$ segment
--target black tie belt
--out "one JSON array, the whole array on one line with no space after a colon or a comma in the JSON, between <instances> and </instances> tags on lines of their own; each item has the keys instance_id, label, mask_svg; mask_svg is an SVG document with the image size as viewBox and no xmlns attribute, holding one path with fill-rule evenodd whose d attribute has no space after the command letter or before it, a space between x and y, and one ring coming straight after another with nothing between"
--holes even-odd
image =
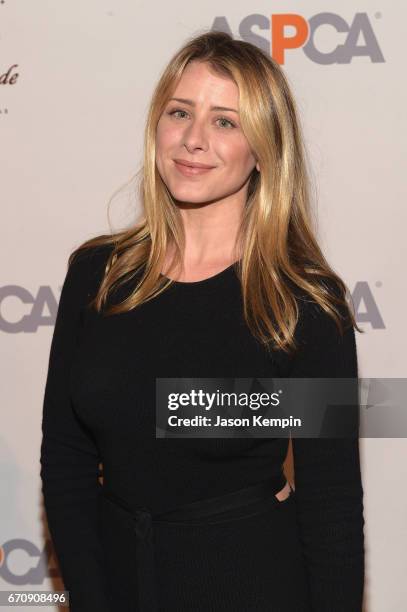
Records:
<instances>
[{"instance_id":1,"label":"black tie belt","mask_svg":"<svg viewBox=\"0 0 407 612\"><path fill-rule=\"evenodd\" d=\"M136 539L136 573L138 597L138 612L158 612L154 572L154 557L153 524L160 523L177 522L213 518L209 523L223 520L229 510L237 509L264 501L268 501L277 506L281 503L275 496L285 485L287 481L282 471L281 473L268 480L240 489L224 495L196 501L165 513L153 514L147 507L141 507L134 510L126 506L111 493L103 491L103 496L128 513L131 518ZM292 490L290 486L290 495Z\"/></svg>"}]
</instances>

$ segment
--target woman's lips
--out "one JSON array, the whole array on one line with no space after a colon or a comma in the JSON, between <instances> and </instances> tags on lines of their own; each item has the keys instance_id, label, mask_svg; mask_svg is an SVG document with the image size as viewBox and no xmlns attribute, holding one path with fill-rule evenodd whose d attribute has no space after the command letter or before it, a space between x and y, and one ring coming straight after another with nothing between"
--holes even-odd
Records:
<instances>
[{"instance_id":1,"label":"woman's lips","mask_svg":"<svg viewBox=\"0 0 407 612\"><path fill-rule=\"evenodd\" d=\"M214 168L203 168L193 167L178 163L178 162L174 161L175 166L179 172L180 171L184 176L189 176L200 175L208 172L212 170Z\"/></svg>"}]
</instances>

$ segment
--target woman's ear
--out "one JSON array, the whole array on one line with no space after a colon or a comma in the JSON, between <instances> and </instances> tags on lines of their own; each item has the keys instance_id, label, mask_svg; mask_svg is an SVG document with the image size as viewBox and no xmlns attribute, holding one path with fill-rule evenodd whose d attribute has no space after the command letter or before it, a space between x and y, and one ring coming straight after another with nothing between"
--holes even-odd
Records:
<instances>
[{"instance_id":1,"label":"woman's ear","mask_svg":"<svg viewBox=\"0 0 407 612\"><path fill-rule=\"evenodd\" d=\"M256 168L259 173L260 171L260 167L258 161L256 164Z\"/></svg>"}]
</instances>

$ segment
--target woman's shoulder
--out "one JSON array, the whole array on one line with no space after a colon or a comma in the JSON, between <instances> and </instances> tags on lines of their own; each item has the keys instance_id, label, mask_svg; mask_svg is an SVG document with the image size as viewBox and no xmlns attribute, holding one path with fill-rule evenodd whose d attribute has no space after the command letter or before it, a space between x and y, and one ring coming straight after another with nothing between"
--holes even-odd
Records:
<instances>
[{"instance_id":1,"label":"woman's shoulder","mask_svg":"<svg viewBox=\"0 0 407 612\"><path fill-rule=\"evenodd\" d=\"M114 245L110 243L95 244L97 245L80 246L72 252L68 259L68 267L64 284L71 295L82 301L94 295L103 278L110 255L114 248Z\"/></svg>"},{"instance_id":2,"label":"woman's shoulder","mask_svg":"<svg viewBox=\"0 0 407 612\"><path fill-rule=\"evenodd\" d=\"M86 268L91 271L100 266L107 263L108 258L114 247L114 243L106 243L92 244L90 240L89 243L85 243L73 250L68 260L69 267L74 266L76 270L84 272Z\"/></svg>"},{"instance_id":3,"label":"woman's shoulder","mask_svg":"<svg viewBox=\"0 0 407 612\"><path fill-rule=\"evenodd\" d=\"M317 320L333 320L331 315L326 311L313 295L297 285L290 279L286 279L287 285L295 299L298 309L299 314L298 323L299 326L304 325L307 327ZM324 293L330 304L333 304L341 319L345 322L349 323L350 306L349 306L346 287L344 283L341 283L330 277L323 277L318 280L318 289L319 293Z\"/></svg>"},{"instance_id":4,"label":"woman's shoulder","mask_svg":"<svg viewBox=\"0 0 407 612\"><path fill-rule=\"evenodd\" d=\"M298 308L298 318L293 336L296 346L292 354L279 354L281 365L288 376L306 377L310 376L325 377L336 376L341 371L343 376L352 375L356 368L356 349L354 328L350 316L351 307L348 303L341 287L332 279L324 279L324 287L331 297L339 298L340 303L334 302L334 307L339 314L340 326L331 314L327 312L313 296L298 288L293 290Z\"/></svg>"},{"instance_id":5,"label":"woman's shoulder","mask_svg":"<svg viewBox=\"0 0 407 612\"><path fill-rule=\"evenodd\" d=\"M111 253L114 249L114 244L110 243L90 244L85 243L74 250L71 254L68 260L68 268L74 270L77 275L84 275L89 274L93 276L97 275L102 268L104 271Z\"/></svg>"}]
</instances>

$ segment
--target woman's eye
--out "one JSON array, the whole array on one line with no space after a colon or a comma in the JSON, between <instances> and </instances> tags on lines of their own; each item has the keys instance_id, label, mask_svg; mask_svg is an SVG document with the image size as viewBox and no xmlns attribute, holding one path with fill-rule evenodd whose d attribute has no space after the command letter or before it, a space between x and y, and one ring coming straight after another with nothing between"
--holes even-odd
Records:
<instances>
[{"instance_id":1,"label":"woman's eye","mask_svg":"<svg viewBox=\"0 0 407 612\"><path fill-rule=\"evenodd\" d=\"M174 110L172 111L171 111L167 114L171 115L175 115L177 113L186 113L186 111L180 110Z\"/></svg>"},{"instance_id":2,"label":"woman's eye","mask_svg":"<svg viewBox=\"0 0 407 612\"><path fill-rule=\"evenodd\" d=\"M222 117L217 120L222 121L224 121L228 123L231 127L232 128L236 127L235 126L235 124L233 122L226 118Z\"/></svg>"},{"instance_id":3,"label":"woman's eye","mask_svg":"<svg viewBox=\"0 0 407 612\"><path fill-rule=\"evenodd\" d=\"M230 129L236 127L234 123L230 120L225 117L220 117L215 120L225 122L231 127L227 128ZM186 111L180 109L177 109L170 111L167 113L171 116L176 116L177 113L181 113L188 114ZM177 117L175 118L180 118L182 119L184 117Z\"/></svg>"}]
</instances>

